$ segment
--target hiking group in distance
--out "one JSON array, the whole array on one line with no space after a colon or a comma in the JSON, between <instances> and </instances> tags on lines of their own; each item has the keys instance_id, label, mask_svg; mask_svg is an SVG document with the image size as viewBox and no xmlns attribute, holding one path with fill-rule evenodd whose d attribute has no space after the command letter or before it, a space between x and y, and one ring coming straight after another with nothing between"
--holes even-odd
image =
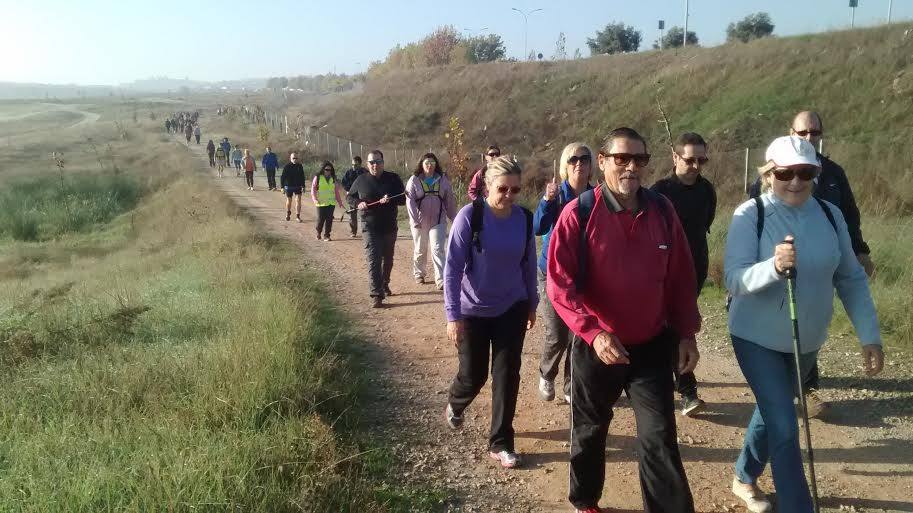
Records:
<instances>
[{"instance_id":1,"label":"hiking group in distance","mask_svg":"<svg viewBox=\"0 0 913 513\"><path fill-rule=\"evenodd\" d=\"M677 443L674 390L681 395L681 414L695 416L708 406L699 397L695 371L700 357L695 337L702 325L697 299L709 272L707 235L716 216L717 192L700 171L710 163L709 145L699 133L683 133L671 146L671 172L648 189L642 183L651 158L646 140L632 128L612 129L595 151L584 142L572 142L561 151L559 174L547 183L534 213L518 205L523 167L494 144L487 148L484 165L474 173L468 189L470 203L458 209L453 185L433 153L423 154L405 185L398 174L385 170L382 150L369 152L365 169L357 156L338 184L333 163L325 161L311 183L311 197L317 209L316 239L330 241L335 208L347 203L352 238L361 224L372 306L383 309L390 290L399 206L406 206L414 245L412 274L419 285L432 281L443 293L447 336L457 349L459 365L444 408L445 423L454 430L463 427L465 412L492 373L492 400L488 454L506 469L523 465L514 447L513 419L516 413L524 338L541 310L545 331L539 370L538 395L546 402L558 396L570 405L569 500L577 512L597 513L604 485L606 440L615 402L624 391L635 413L641 486L645 512L693 513L695 507ZM737 362L757 402L736 463L731 490L754 513L774 510L756 481L770 462L779 511L806 513L818 510L813 461L810 456L811 481L805 478L797 417L804 416L808 443L808 420L827 408L819 392L818 352L826 340L836 291L858 335L866 375L879 374L884 361L877 316L867 280L875 270L860 229L860 215L844 169L815 150L824 133L820 114L804 110L793 118L789 133L770 142L749 199L735 210L728 229L722 282L729 293L728 326ZM306 177L297 155L292 152L276 186L278 159L268 146L261 162L269 177L269 189L286 193L286 222L291 219L293 197L298 222ZM210 139L210 166L218 165L220 178L231 147L226 137L217 148ZM250 191L256 162L246 149L240 156L246 174L251 162ZM429 246L433 271L426 273ZM541 250L536 254L536 236L542 237ZM554 383L562 372L560 394Z\"/></svg>"}]
</instances>

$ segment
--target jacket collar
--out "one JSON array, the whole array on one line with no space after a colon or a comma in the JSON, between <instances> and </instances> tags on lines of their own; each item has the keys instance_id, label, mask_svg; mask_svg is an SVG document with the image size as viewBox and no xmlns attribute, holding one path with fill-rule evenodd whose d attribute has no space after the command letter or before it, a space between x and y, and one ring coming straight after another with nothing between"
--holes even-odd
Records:
<instances>
[{"instance_id":1,"label":"jacket collar","mask_svg":"<svg viewBox=\"0 0 913 513\"><path fill-rule=\"evenodd\" d=\"M610 212L615 213L623 211L624 209L604 183L599 186L603 200ZM644 187L642 186L637 190L638 204L638 212L648 210L649 204Z\"/></svg>"}]
</instances>

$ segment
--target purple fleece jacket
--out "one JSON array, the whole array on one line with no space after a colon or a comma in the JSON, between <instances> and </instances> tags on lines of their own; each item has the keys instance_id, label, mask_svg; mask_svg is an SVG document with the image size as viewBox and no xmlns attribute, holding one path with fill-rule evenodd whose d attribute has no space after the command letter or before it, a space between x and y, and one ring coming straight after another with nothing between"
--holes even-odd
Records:
<instances>
[{"instance_id":1,"label":"purple fleece jacket","mask_svg":"<svg viewBox=\"0 0 913 513\"><path fill-rule=\"evenodd\" d=\"M464 206L453 221L448 246L444 275L445 312L448 321L460 320L466 317L496 317L502 314L518 301L529 300L531 311L535 311L539 300L537 288L535 238L526 241L527 218L521 207L514 205L510 217L503 219L497 218L486 203L484 209L482 228L480 235L482 253L472 247L471 221L472 203ZM471 249L473 253L471 270L466 272L467 255Z\"/></svg>"}]
</instances>

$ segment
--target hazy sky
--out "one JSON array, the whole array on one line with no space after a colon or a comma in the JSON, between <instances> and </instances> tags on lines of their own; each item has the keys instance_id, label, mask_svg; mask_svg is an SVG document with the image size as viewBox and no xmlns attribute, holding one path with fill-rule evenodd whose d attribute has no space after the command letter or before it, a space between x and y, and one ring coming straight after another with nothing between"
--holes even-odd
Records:
<instances>
[{"instance_id":1,"label":"hazy sky","mask_svg":"<svg viewBox=\"0 0 913 513\"><path fill-rule=\"evenodd\" d=\"M0 31L0 47L4 62L0 70L0 81L97 84L116 84L153 76L213 80L305 74L364 71L370 61L382 59L393 45L417 40L439 25L451 24L460 31L500 33L510 56L522 57L524 45L524 18L510 8L544 9L529 16L529 48L551 56L559 31L566 34L568 55L578 48L588 56L585 40L614 19L632 25L643 32L642 49L649 48L658 35L657 19L664 18L667 28L683 23L685 0L519 0L391 1L341 0L316 2L308 0L215 1L197 0L0 0L3 27ZM704 47L724 42L726 24L753 12L767 10L776 24L775 35L788 35L848 27L851 19L847 0L690 0L689 29L695 31ZM888 0L860 0L856 15L856 27L883 23L887 18ZM893 20L913 20L913 0L893 0Z\"/></svg>"}]
</instances>

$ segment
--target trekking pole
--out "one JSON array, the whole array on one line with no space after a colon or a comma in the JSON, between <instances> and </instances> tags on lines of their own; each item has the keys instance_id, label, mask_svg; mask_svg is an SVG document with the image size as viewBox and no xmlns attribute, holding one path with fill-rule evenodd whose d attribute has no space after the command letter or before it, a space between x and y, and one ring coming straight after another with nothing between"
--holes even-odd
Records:
<instances>
[{"instance_id":1,"label":"trekking pole","mask_svg":"<svg viewBox=\"0 0 913 513\"><path fill-rule=\"evenodd\" d=\"M390 196L386 199L391 200L398 197L406 195L406 192L402 192L393 196ZM380 203L380 200L379 200L369 203L366 204L366 207L370 207L372 206ZM352 208L345 211L346 214L349 214L358 210L356 206L355 208Z\"/></svg>"},{"instance_id":2,"label":"trekking pole","mask_svg":"<svg viewBox=\"0 0 913 513\"><path fill-rule=\"evenodd\" d=\"M796 376L799 393L799 402L804 424L804 430L809 466L810 482L815 513L819 513L820 511L814 463L814 457L809 420L800 360L800 350L801 346L797 313L797 304L795 294L795 285L797 273L795 268L790 268L786 270L787 284L787 291L792 325L794 360L796 371ZM792 239L783 242L792 245Z\"/></svg>"}]
</instances>

